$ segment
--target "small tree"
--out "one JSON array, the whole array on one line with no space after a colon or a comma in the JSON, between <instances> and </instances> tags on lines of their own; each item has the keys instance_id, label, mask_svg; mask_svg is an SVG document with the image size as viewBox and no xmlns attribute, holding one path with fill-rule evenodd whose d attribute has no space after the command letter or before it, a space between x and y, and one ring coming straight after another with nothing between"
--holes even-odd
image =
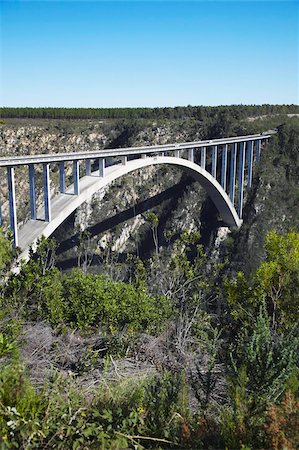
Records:
<instances>
[{"instance_id":1,"label":"small tree","mask_svg":"<svg viewBox=\"0 0 299 450\"><path fill-rule=\"evenodd\" d=\"M272 326L275 331L291 329L299 318L299 233L294 231L286 233L280 234L275 231L270 231L267 235L265 240L266 260L262 262L257 270L249 282L242 272L238 273L236 279L225 282L227 293L227 299L231 316L238 325L243 327L252 324L254 318L258 312L260 303L264 298L267 310L272 319Z\"/></svg>"}]
</instances>

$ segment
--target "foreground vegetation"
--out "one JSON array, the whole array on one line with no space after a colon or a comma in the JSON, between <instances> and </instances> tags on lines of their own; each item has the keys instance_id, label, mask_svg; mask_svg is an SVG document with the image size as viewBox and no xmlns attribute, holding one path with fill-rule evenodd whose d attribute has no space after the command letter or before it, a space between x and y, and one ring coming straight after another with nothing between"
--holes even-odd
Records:
<instances>
[{"instance_id":1,"label":"foreground vegetation","mask_svg":"<svg viewBox=\"0 0 299 450\"><path fill-rule=\"evenodd\" d=\"M0 352L1 363L0 384L0 426L1 448L161 448L256 448L295 449L298 441L298 359L299 338L297 329L299 288L299 234L293 231L281 235L273 231L267 235L266 246L267 258L248 281L240 272L235 279L225 279L226 314L218 325L195 293L208 288L208 282L202 274L200 286L197 281L204 258L199 246L196 258L191 262L185 257L195 237L186 232L178 242L177 249L180 259L174 254L171 264L172 272L184 272L189 302L182 295L176 303L170 293L159 299L147 294L147 282L141 261L134 261L135 274L130 283L112 281L101 275L88 275L77 269L68 276L60 273L53 265L53 246L43 241L36 257L20 269L20 274L2 280ZM80 329L82 333L101 333L106 339L105 353L91 349L89 356L95 365L101 359L103 367L99 386L86 389L77 383L75 373L62 374L52 369L41 387L35 388L32 384L22 357L22 324L26 321L49 321L58 333L67 333L72 329ZM167 345L177 362L173 367L165 365L143 375L121 376L116 380L109 379L109 357L118 358L124 356L124 346L115 346L115 341L124 339L138 341L140 330L157 336L170 327L175 328ZM1 259L2 274L12 253L2 234ZM111 346L112 335L115 339Z\"/></svg>"}]
</instances>

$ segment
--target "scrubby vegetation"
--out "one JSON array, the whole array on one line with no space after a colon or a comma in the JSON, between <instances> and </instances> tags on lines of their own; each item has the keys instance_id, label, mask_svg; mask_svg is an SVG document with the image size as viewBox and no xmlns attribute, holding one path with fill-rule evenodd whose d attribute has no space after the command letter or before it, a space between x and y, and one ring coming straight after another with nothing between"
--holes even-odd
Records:
<instances>
[{"instance_id":1,"label":"scrubby vegetation","mask_svg":"<svg viewBox=\"0 0 299 450\"><path fill-rule=\"evenodd\" d=\"M299 291L299 234L293 231L281 235L273 231L268 234L265 245L267 257L249 281L240 272L235 279L225 280L225 300L227 304L225 317L215 317L195 294L207 288L208 282L202 273L200 287L197 279L204 256L201 251L192 261L185 258L195 237L184 233L177 245L182 258L172 261L171 270L175 271L180 266L190 284L187 291L189 297L174 297L170 294L158 298L148 294L146 276L140 261L135 261L135 274L130 282L114 282L101 275L84 274L79 269L63 276L54 266L54 246L42 240L37 255L15 275L3 282L1 303L2 311L0 342L1 373L0 378L0 432L2 448L174 448L283 448L294 449L298 440L298 360L299 338L296 326L298 318L297 308ZM30 374L22 358L22 329L24 322L49 322L58 334L66 334L78 328L84 334L101 334L105 350L89 349L89 364L102 363L102 372L98 386L79 386L75 372L62 373L52 368L42 386L36 388L30 380ZM141 330L152 338L161 336L170 361L162 362L146 374L118 376L116 380L108 376L111 361L137 351L128 342L133 339L137 348ZM9 241L5 240L6 246L2 246L4 262L11 254ZM128 341L121 346L115 344L125 336Z\"/></svg>"}]
</instances>

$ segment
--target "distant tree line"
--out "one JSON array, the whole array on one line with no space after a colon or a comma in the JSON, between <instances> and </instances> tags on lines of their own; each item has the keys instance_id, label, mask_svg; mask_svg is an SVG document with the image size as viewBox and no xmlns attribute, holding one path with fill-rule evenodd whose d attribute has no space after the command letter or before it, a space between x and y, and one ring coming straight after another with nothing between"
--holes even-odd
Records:
<instances>
[{"instance_id":1,"label":"distant tree line","mask_svg":"<svg viewBox=\"0 0 299 450\"><path fill-rule=\"evenodd\" d=\"M178 119L193 118L199 120L203 120L209 117L225 112L230 114L237 119L241 119L244 117L253 117L263 115L286 114L299 114L299 105L273 105L265 104L263 105L237 105L212 107L206 106L180 106L171 108L169 107L145 108L66 108L42 107L38 108L26 107L4 107L0 108L0 118L28 118L51 119Z\"/></svg>"}]
</instances>

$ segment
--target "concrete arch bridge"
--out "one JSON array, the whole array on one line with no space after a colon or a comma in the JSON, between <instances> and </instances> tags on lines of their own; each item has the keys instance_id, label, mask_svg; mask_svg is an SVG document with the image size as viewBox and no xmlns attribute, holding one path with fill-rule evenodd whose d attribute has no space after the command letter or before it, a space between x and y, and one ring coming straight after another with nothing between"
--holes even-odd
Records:
<instances>
[{"instance_id":1,"label":"concrete arch bridge","mask_svg":"<svg viewBox=\"0 0 299 450\"><path fill-rule=\"evenodd\" d=\"M239 228L242 223L243 197L244 193L245 177L247 178L247 190L251 189L254 162L259 162L263 143L267 142L274 132L270 131L260 134L202 141L178 143L164 145L101 150L96 152L81 152L34 155L0 158L0 167L6 167L9 205L10 227L13 234L14 245L21 248L21 258L28 259L29 248L34 245L41 236L49 237L67 218L71 213L95 193L113 181L122 176L145 167L164 164L178 167L187 172L200 183L215 204L222 219L229 227ZM15 186L15 169L19 166L28 166L28 172L31 219L18 228ZM35 168L40 163L43 168L43 189L44 195L42 208L37 209L36 196L36 183ZM50 179L51 167L55 164L59 164L59 186L60 192L51 199L50 195ZM65 164L68 160L73 163L73 184L67 188L65 174ZM84 177L79 176L79 164L85 163L85 173ZM117 163L106 165L108 158ZM96 163L97 170L92 172L92 163ZM1 203L0 205L0 225L2 224ZM212 162L208 167L207 160Z\"/></svg>"}]
</instances>

